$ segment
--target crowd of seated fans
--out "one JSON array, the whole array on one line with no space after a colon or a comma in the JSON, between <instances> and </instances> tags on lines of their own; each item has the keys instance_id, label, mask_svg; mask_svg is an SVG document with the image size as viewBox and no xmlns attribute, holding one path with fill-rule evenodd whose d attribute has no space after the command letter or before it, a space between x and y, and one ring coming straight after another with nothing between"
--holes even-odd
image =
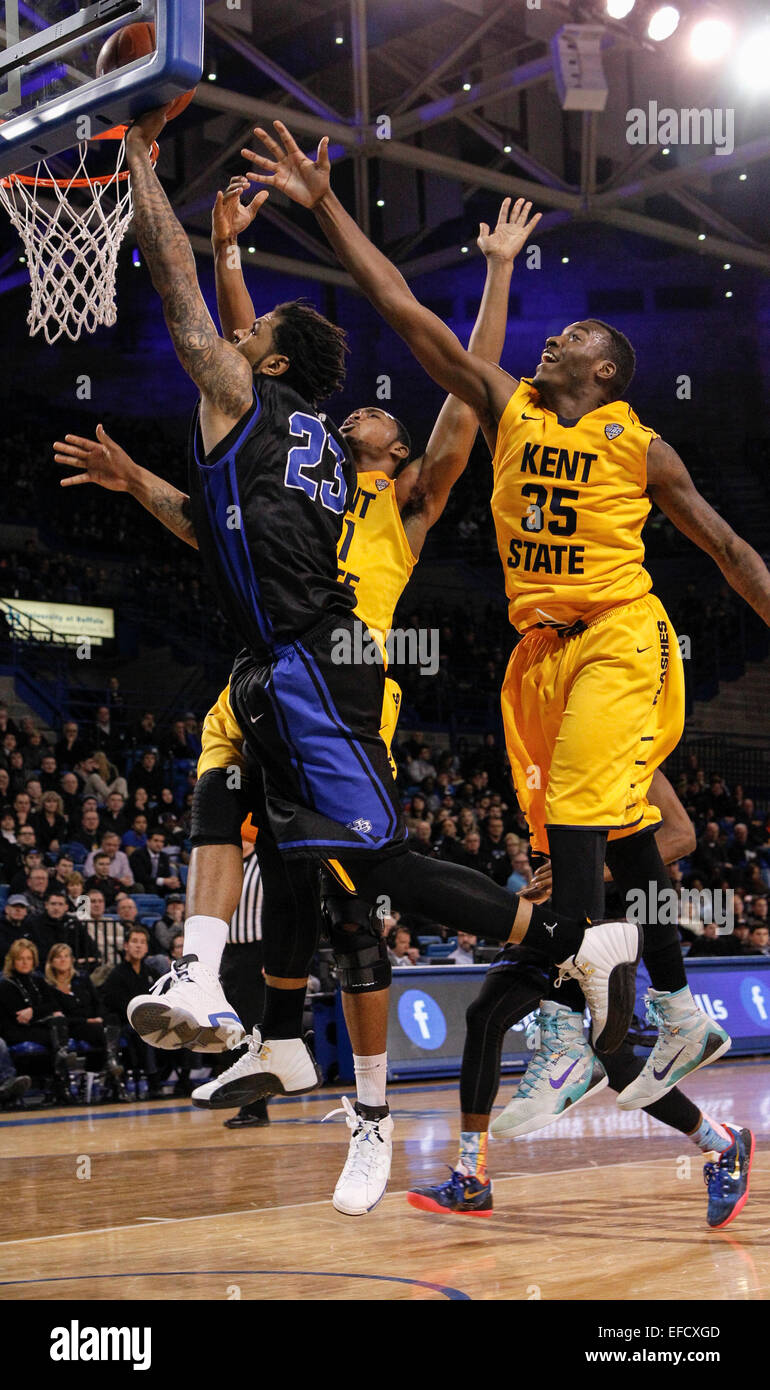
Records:
<instances>
[{"instance_id":1,"label":"crowd of seated fans","mask_svg":"<svg viewBox=\"0 0 770 1390\"><path fill-rule=\"evenodd\" d=\"M112 679L88 721L65 719L57 736L49 738L28 718L15 721L0 701L0 1004L0 1104L18 1097L36 1072L48 1079L42 1089L54 1101L72 1099L72 1070L101 1081L106 1098L126 1099L130 1092L160 1097L173 1069L176 1094L189 1094L192 1055L156 1053L127 1028L126 1009L133 995L145 992L182 952L192 793L201 744L199 720L190 712L161 729L150 711L133 723L127 716L118 680ZM476 869L513 893L528 889L533 875L526 821L511 786L505 752L492 732L476 743L461 737L450 747L417 734L395 741L393 751L413 851ZM707 775L692 757L675 787L695 826L696 849L670 870L673 886L697 891L680 916L681 942L693 954L769 954L770 812L717 774ZM453 938L443 923L395 914L386 924L391 962L401 968L439 960L468 965L485 944L469 929ZM733 892L733 932L709 906L715 889Z\"/></svg>"}]
</instances>

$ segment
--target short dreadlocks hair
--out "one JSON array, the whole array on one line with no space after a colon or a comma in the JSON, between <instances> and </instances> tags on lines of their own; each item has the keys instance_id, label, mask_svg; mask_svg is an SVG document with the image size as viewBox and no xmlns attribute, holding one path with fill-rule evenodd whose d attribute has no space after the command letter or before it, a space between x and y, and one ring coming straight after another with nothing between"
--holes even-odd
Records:
<instances>
[{"instance_id":1,"label":"short dreadlocks hair","mask_svg":"<svg viewBox=\"0 0 770 1390\"><path fill-rule=\"evenodd\" d=\"M273 328L273 338L276 351L287 357L289 366L282 379L314 406L341 389L346 377L345 357L349 350L345 331L320 315L307 300L294 300L276 306Z\"/></svg>"},{"instance_id":2,"label":"short dreadlocks hair","mask_svg":"<svg viewBox=\"0 0 770 1390\"><path fill-rule=\"evenodd\" d=\"M636 364L636 354L629 340L621 331L599 319L590 318L586 322L603 330L609 340L609 349L608 356L616 365L616 374L610 385L611 400L622 399L634 375Z\"/></svg>"}]
</instances>

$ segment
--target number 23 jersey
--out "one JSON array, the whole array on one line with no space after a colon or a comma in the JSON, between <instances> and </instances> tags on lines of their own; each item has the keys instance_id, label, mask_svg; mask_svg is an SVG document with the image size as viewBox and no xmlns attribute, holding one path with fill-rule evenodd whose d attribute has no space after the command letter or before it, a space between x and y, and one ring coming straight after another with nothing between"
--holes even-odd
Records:
<instances>
[{"instance_id":1,"label":"number 23 jersey","mask_svg":"<svg viewBox=\"0 0 770 1390\"><path fill-rule=\"evenodd\" d=\"M189 454L189 487L193 523L203 563L216 585L221 604L240 639L255 657L269 659L276 649L287 646L334 612L348 613L356 600L348 587L338 581L337 547L349 496L353 495L354 468L335 426L280 380L262 376L255 388L253 406L208 456L203 447L197 408L193 418Z\"/></svg>"},{"instance_id":2,"label":"number 23 jersey","mask_svg":"<svg viewBox=\"0 0 770 1390\"><path fill-rule=\"evenodd\" d=\"M644 550L641 534L652 504L646 495L647 449L656 432L643 426L626 401L608 402L569 425L539 403L539 393L530 380L522 379L501 417L493 463L494 484L491 505L504 572L511 624L521 632L538 625L568 627L577 621L587 622L603 610L637 599L650 590L652 581L643 564Z\"/></svg>"}]
</instances>

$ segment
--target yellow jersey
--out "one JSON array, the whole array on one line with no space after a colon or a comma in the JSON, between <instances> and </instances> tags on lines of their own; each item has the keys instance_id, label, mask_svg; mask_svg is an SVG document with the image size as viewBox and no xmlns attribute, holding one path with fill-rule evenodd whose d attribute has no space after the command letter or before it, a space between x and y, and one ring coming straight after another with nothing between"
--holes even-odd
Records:
<instances>
[{"instance_id":1,"label":"yellow jersey","mask_svg":"<svg viewBox=\"0 0 770 1390\"><path fill-rule=\"evenodd\" d=\"M416 560L410 549L397 504L394 479L376 470L357 473L357 486L344 520L338 548L338 578L352 588L356 596L356 612L369 629L381 651L385 655L385 640L392 624L395 607L412 573Z\"/></svg>"},{"instance_id":2,"label":"yellow jersey","mask_svg":"<svg viewBox=\"0 0 770 1390\"><path fill-rule=\"evenodd\" d=\"M539 392L529 379L522 379L500 419L493 465L494 480L491 506L503 568L511 624L521 632L538 625L568 627L579 620L586 622L606 609L638 599L650 590L652 581L643 565L644 546L640 535L652 505L646 495L647 449L657 433L643 426L626 401L607 402L569 426L539 403Z\"/></svg>"}]
</instances>

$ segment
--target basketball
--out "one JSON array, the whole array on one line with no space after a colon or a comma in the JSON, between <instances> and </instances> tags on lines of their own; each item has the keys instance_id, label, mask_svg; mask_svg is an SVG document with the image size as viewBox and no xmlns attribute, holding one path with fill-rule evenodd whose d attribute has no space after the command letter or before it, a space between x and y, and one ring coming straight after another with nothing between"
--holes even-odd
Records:
<instances>
[{"instance_id":1,"label":"basketball","mask_svg":"<svg viewBox=\"0 0 770 1390\"><path fill-rule=\"evenodd\" d=\"M111 34L100 50L96 65L96 76L100 77L123 67L152 52L155 48L155 28L153 23L145 21L128 25ZM167 109L167 120L172 120L182 113L190 103L195 93L194 88L173 99Z\"/></svg>"}]
</instances>

